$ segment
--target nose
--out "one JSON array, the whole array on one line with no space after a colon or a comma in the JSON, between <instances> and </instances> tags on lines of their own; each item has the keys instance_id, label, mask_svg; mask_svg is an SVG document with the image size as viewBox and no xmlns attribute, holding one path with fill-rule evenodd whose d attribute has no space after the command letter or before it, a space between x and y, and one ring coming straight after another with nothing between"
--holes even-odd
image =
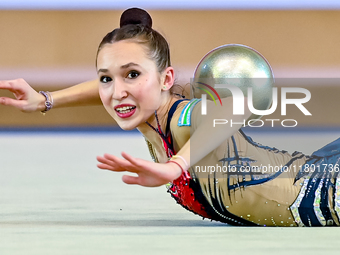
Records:
<instances>
[{"instance_id":1,"label":"nose","mask_svg":"<svg viewBox=\"0 0 340 255\"><path fill-rule=\"evenodd\" d=\"M127 97L128 96L127 87L122 80L119 80L117 79L114 84L113 87L113 89L112 98L116 100L120 100Z\"/></svg>"}]
</instances>

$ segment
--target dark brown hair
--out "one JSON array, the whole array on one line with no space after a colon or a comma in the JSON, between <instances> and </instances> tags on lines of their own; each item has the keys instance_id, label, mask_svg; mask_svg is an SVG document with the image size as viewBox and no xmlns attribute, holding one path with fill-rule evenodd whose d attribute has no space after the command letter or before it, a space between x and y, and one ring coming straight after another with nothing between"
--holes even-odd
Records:
<instances>
[{"instance_id":1,"label":"dark brown hair","mask_svg":"<svg viewBox=\"0 0 340 255\"><path fill-rule=\"evenodd\" d=\"M164 71L167 67L171 66L170 57L170 53L169 46L166 40L161 34L156 31L152 29L152 20L150 15L145 11L141 9L137 8L132 8L123 12L121 16L120 23L120 28L115 29L111 32L106 35L101 42L98 48L97 57L99 52L103 47L105 45L124 40L132 40L145 46L149 58L155 61L158 71L160 72Z\"/></svg>"}]
</instances>

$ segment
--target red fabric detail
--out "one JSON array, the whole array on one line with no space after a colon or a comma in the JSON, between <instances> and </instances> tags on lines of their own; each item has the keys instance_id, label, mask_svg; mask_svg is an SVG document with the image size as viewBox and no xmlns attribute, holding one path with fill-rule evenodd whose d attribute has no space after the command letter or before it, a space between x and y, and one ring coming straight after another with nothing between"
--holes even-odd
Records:
<instances>
[{"instance_id":1,"label":"red fabric detail","mask_svg":"<svg viewBox=\"0 0 340 255\"><path fill-rule=\"evenodd\" d=\"M162 138L163 142L163 145L166 151L168 158L171 158L174 154L172 150L170 149L172 148L169 148L168 144L170 144L171 146L171 137L169 136L167 137L168 145L165 140L163 139Z\"/></svg>"},{"instance_id":2,"label":"red fabric detail","mask_svg":"<svg viewBox=\"0 0 340 255\"><path fill-rule=\"evenodd\" d=\"M193 189L191 188L189 184L192 179L188 171L183 171L181 176L177 179L172 182L172 186L169 188L169 192L170 192L172 196L176 201L178 203L188 210L193 212L205 218L211 218L206 212L204 206L195 198L195 194ZM171 134L166 137L167 142L165 141L165 137L161 136L162 138L164 147L168 157L170 158L177 153L173 149L169 148L168 143L171 147L172 138L171 140ZM159 133L161 129L159 123L158 125Z\"/></svg>"},{"instance_id":3,"label":"red fabric detail","mask_svg":"<svg viewBox=\"0 0 340 255\"><path fill-rule=\"evenodd\" d=\"M174 199L181 205L185 208L205 218L211 218L206 212L204 206L196 200L194 191L190 186L189 184L192 179L188 171L183 171L181 176L177 179L172 182L172 186L168 189Z\"/></svg>"}]
</instances>

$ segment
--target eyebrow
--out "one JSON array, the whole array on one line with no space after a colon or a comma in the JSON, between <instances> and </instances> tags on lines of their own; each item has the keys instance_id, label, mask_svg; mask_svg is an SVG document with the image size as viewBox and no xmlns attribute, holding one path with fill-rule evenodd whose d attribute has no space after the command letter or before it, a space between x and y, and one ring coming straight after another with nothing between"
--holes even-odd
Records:
<instances>
[{"instance_id":1,"label":"eyebrow","mask_svg":"<svg viewBox=\"0 0 340 255\"><path fill-rule=\"evenodd\" d=\"M131 66L140 66L138 64L131 62L127 64L121 66L121 69L123 69L127 68Z\"/></svg>"},{"instance_id":2,"label":"eyebrow","mask_svg":"<svg viewBox=\"0 0 340 255\"><path fill-rule=\"evenodd\" d=\"M119 68L124 69L129 68L131 66L139 66L138 64L131 62L129 63L128 63L124 65L123 65ZM110 71L107 69L100 69L96 72L99 73L101 72L106 73Z\"/></svg>"},{"instance_id":3,"label":"eyebrow","mask_svg":"<svg viewBox=\"0 0 340 255\"><path fill-rule=\"evenodd\" d=\"M108 69L100 69L96 72L98 73L103 72L103 73L107 73L108 71Z\"/></svg>"}]
</instances>

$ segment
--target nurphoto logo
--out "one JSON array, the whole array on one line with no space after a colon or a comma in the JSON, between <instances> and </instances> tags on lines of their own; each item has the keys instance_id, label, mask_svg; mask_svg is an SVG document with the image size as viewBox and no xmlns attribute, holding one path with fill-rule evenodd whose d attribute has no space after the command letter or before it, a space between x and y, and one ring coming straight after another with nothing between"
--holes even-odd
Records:
<instances>
[{"instance_id":1,"label":"nurphoto logo","mask_svg":"<svg viewBox=\"0 0 340 255\"><path fill-rule=\"evenodd\" d=\"M214 92L222 107L222 100L216 89L228 89L231 93L233 100L233 115L244 115L245 96L240 88L231 84L217 84L213 87L205 83L197 82L205 87L195 87L205 92L206 94L201 94L201 114L207 116L207 93L216 104L217 103L213 94ZM306 116L310 116L312 115L303 104L307 103L311 99L311 95L310 91L304 88L292 87L281 87L281 116L287 116L287 105L294 105ZM248 95L247 98L247 106L251 113L255 115L262 116L270 115L276 111L278 104L278 87L272 87L272 103L269 109L263 110L255 109L253 101L253 90L251 86L247 90ZM263 120L259 119L249 119L242 122L243 126L256 127L262 127L266 121L271 123L271 126L274 127L274 123L278 121L281 122L281 126L286 127L295 127L299 123L294 119L286 119L282 120L278 119L267 119ZM214 119L213 126L220 125L229 124L232 126L234 124L241 124L226 119ZM287 93L296 93L303 94L304 98L287 98ZM208 90L209 88L213 93Z\"/></svg>"}]
</instances>

